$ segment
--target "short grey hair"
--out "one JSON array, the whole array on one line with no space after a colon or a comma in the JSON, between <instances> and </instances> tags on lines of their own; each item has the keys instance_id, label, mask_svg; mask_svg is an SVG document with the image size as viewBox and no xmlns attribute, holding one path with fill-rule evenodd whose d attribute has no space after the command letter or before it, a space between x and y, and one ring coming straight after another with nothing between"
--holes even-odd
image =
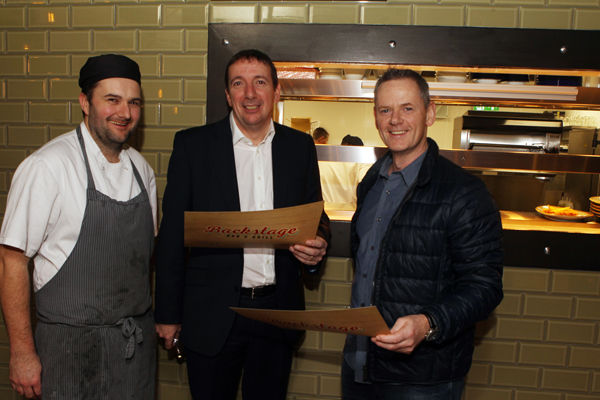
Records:
<instances>
[{"instance_id":1,"label":"short grey hair","mask_svg":"<svg viewBox=\"0 0 600 400\"><path fill-rule=\"evenodd\" d=\"M419 89L421 99L422 99L426 109L429 105L431 100L430 97L428 84L420 74L410 69L402 69L390 68L378 79L374 91L374 98L376 103L378 89L383 83L394 80L411 79L416 83Z\"/></svg>"}]
</instances>

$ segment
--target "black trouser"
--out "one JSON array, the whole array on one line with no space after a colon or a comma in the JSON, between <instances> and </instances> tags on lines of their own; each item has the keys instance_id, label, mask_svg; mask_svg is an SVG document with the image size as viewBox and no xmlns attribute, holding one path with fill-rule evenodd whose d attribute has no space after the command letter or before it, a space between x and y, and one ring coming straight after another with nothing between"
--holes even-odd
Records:
<instances>
[{"instance_id":1,"label":"black trouser","mask_svg":"<svg viewBox=\"0 0 600 400\"><path fill-rule=\"evenodd\" d=\"M186 349L186 355L190 388L194 400L236 400L241 374L243 369L242 394L244 400L285 400L291 367L293 348L285 338L283 329L237 315L233 327L223 348L217 356L209 357ZM276 295L272 294L256 300L242 295L240 303L240 308L277 309ZM207 330L211 323L207 320Z\"/></svg>"}]
</instances>

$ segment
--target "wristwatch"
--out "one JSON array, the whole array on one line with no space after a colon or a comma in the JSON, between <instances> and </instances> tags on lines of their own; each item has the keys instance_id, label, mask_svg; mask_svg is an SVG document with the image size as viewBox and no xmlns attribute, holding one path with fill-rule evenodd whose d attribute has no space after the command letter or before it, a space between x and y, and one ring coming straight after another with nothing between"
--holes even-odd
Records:
<instances>
[{"instance_id":1,"label":"wristwatch","mask_svg":"<svg viewBox=\"0 0 600 400\"><path fill-rule=\"evenodd\" d=\"M431 341L435 339L436 338L439 331L437 324L436 324L434 319L430 313L426 312L422 312L421 314L425 316L428 320L430 327L429 331L425 334L424 340L427 341Z\"/></svg>"}]
</instances>

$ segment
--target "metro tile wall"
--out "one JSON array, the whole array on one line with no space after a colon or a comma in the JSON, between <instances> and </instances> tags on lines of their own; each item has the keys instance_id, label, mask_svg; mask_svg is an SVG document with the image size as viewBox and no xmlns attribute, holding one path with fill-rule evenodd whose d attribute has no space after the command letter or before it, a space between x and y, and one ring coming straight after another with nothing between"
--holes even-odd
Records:
<instances>
[{"instance_id":1,"label":"metro tile wall","mask_svg":"<svg viewBox=\"0 0 600 400\"><path fill-rule=\"evenodd\" d=\"M394 0L366 3L355 1L323 2L280 1L269 2L170 0L0 0L0 222L3 216L10 181L18 164L47 141L75 127L81 120L77 81L79 69L90 55L112 52L128 54L139 63L142 71L145 103L141 130L132 142L154 168L160 197L164 189L173 136L181 128L203 124L205 117L207 60L207 27L209 22L395 24L571 29L600 29L600 0ZM478 324L474 363L467 380L465 400L587 400L600 398L600 345L598 321L600 317L600 273L507 268L504 279L506 290L505 299L489 320ZM335 334L309 332L295 358L288 396L290 400L336 399L341 397L339 375L344 336ZM350 259L329 259L321 279L307 283L306 297L310 310L348 306L352 273ZM158 377L158 400L190 400L185 368L169 358L163 349L159 348ZM18 399L8 380L8 341L6 331L0 319L0 399Z\"/></svg>"}]
</instances>

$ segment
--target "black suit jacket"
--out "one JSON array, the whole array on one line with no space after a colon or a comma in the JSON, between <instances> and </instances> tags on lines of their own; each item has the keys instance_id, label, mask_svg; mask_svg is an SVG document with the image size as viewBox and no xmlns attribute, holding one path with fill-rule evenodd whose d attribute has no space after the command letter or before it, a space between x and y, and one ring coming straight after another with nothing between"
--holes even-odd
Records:
<instances>
[{"instance_id":1,"label":"black suit jacket","mask_svg":"<svg viewBox=\"0 0 600 400\"><path fill-rule=\"evenodd\" d=\"M208 356L217 354L225 342L236 314L228 308L238 306L244 265L243 249L191 248L189 254L183 244L184 211L240 211L239 197L229 116L228 117L216 123L181 131L176 134L168 170L168 180L162 206L163 213L156 251L155 319L157 323L182 324L181 339L183 344L192 350ZM316 152L311 136L275 123L275 134L272 143L274 209L316 202L322 199ZM292 310L304 310L304 296L301 274L302 264L287 250L275 250L276 293L279 309ZM329 242L330 236L329 219L323 212L318 234ZM303 332L287 330L286 336L292 345L297 342Z\"/></svg>"}]
</instances>

